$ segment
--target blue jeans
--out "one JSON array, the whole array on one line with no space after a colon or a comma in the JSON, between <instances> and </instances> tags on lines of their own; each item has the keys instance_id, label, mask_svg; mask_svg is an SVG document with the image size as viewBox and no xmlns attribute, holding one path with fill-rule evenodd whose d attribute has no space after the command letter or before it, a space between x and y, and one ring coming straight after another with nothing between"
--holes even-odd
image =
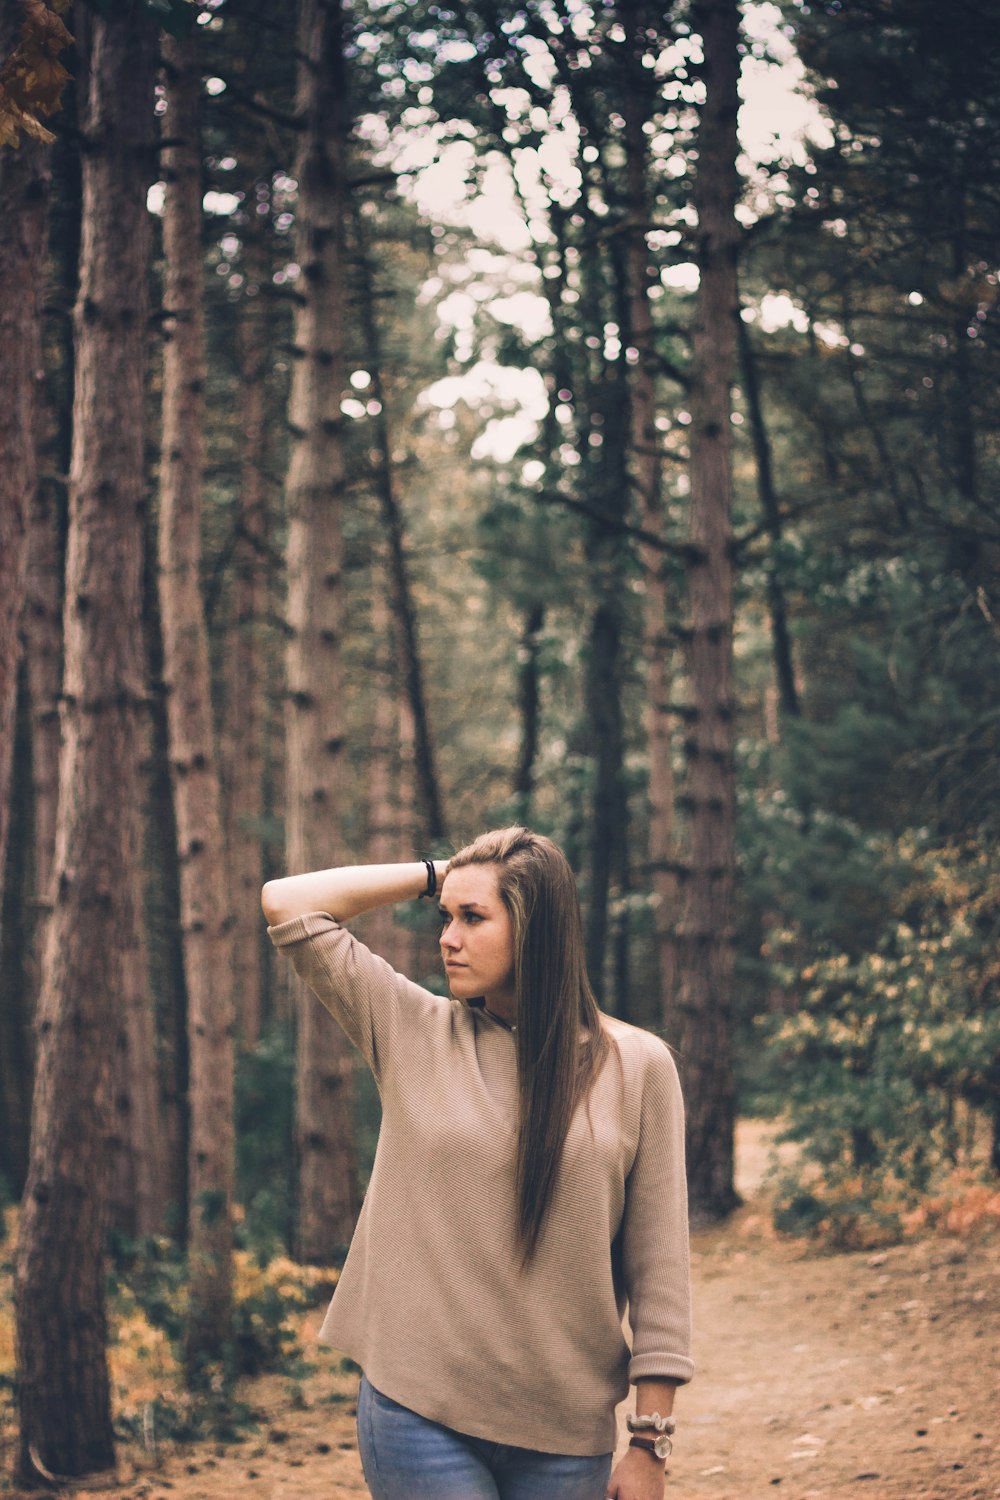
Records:
<instances>
[{"instance_id":1,"label":"blue jeans","mask_svg":"<svg viewBox=\"0 0 1000 1500\"><path fill-rule=\"evenodd\" d=\"M421 1416L383 1395L362 1375L357 1410L359 1446L365 1478L373 1500L605 1500L613 1454L593 1456L558 1455L502 1444L462 1434Z\"/></svg>"}]
</instances>

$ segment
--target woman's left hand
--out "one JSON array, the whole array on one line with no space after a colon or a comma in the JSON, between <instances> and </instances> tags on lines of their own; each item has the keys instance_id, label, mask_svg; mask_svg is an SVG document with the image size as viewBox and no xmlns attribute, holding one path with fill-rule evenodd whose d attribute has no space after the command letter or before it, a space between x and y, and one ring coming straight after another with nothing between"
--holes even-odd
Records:
<instances>
[{"instance_id":1,"label":"woman's left hand","mask_svg":"<svg viewBox=\"0 0 1000 1500\"><path fill-rule=\"evenodd\" d=\"M665 1481L664 1465L643 1450L629 1448L613 1470L608 1484L607 1493L608 1500L663 1500Z\"/></svg>"}]
</instances>

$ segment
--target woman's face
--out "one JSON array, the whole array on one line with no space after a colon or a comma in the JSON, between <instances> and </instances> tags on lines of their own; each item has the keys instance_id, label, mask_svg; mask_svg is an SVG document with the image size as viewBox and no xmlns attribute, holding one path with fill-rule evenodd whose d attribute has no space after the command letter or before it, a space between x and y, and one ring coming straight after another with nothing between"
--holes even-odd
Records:
<instances>
[{"instance_id":1,"label":"woman's face","mask_svg":"<svg viewBox=\"0 0 1000 1500\"><path fill-rule=\"evenodd\" d=\"M516 1009L514 985L514 936L511 918L498 893L496 867L491 865L470 865L457 868L446 875L441 891L440 906L443 924L440 939L441 952L452 996L467 1001L482 997L490 1010L513 1022Z\"/></svg>"}]
</instances>

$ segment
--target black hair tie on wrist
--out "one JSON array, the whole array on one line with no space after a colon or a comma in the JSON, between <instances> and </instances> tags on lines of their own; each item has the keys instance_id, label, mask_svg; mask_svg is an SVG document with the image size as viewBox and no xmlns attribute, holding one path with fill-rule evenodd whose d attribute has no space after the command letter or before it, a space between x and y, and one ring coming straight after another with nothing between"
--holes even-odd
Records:
<instances>
[{"instance_id":1,"label":"black hair tie on wrist","mask_svg":"<svg viewBox=\"0 0 1000 1500\"><path fill-rule=\"evenodd\" d=\"M427 882L426 889L420 893L418 899L429 898L433 898L437 892L437 875L435 866L433 860L424 857L423 862L427 871Z\"/></svg>"}]
</instances>

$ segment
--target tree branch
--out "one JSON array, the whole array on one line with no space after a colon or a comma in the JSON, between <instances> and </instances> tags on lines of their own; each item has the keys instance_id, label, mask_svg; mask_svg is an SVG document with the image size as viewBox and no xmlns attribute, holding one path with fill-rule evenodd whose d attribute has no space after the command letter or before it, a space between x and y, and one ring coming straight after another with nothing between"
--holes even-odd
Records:
<instances>
[{"instance_id":1,"label":"tree branch","mask_svg":"<svg viewBox=\"0 0 1000 1500\"><path fill-rule=\"evenodd\" d=\"M609 531L634 538L651 548L686 563L705 561L704 550L691 543L674 541L618 518L609 515L598 507L556 491L535 492L534 498L543 504L568 509L598 522Z\"/></svg>"}]
</instances>

